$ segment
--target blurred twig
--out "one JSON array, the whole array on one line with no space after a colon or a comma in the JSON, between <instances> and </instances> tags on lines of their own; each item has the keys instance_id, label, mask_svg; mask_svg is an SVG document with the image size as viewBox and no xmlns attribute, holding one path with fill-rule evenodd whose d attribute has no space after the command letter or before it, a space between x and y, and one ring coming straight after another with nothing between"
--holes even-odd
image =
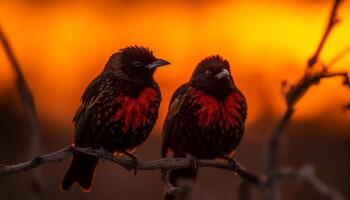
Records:
<instances>
[{"instance_id":1,"label":"blurred twig","mask_svg":"<svg viewBox=\"0 0 350 200\"><path fill-rule=\"evenodd\" d=\"M314 167L310 165L306 165L298 169L294 169L290 167L285 167L281 168L278 172L278 176L281 177L292 177L300 180L305 181L311 185L314 189L322 195L332 200L345 200L345 198L335 189L331 187L322 181L316 176Z\"/></svg>"},{"instance_id":2,"label":"blurred twig","mask_svg":"<svg viewBox=\"0 0 350 200\"><path fill-rule=\"evenodd\" d=\"M350 52L350 46L347 47L333 58L326 66L331 66L335 65L335 63L339 61L341 59L347 54Z\"/></svg>"},{"instance_id":3,"label":"blurred twig","mask_svg":"<svg viewBox=\"0 0 350 200\"><path fill-rule=\"evenodd\" d=\"M306 72L301 79L286 92L285 97L287 108L282 118L273 131L269 140L267 168L268 184L267 199L273 200L277 198L276 196L277 192L276 185L276 170L280 144L280 139L284 132L286 126L290 120L293 114L295 109L294 107L298 100L303 97L306 92L310 87L319 83L321 79L333 77L338 76L342 76L346 80L343 82L348 82L349 78L346 72L336 73L328 72L328 68L324 68L321 72L314 74ZM312 68L318 62L319 56L330 33L333 28L339 20L337 16L337 8L339 7L341 0L335 0L332 9L329 21L325 32L322 38L318 47L312 57L308 60L307 68Z\"/></svg>"},{"instance_id":4,"label":"blurred twig","mask_svg":"<svg viewBox=\"0 0 350 200\"><path fill-rule=\"evenodd\" d=\"M321 80L325 78L338 77L344 77L344 85L350 87L349 78L347 72L329 72L328 66L324 66L322 69L317 72L312 72L318 69L314 69L315 64L319 63L319 56L330 33L334 27L339 21L339 19L337 15L337 11L342 0L335 0L332 7L330 17L326 29L318 46L314 54L310 58L307 63L306 70L304 74L296 84L289 87L285 94L285 101L287 107L283 116L276 126L273 130L269 139L267 155L267 168L266 166L267 182L266 194L265 198L268 200L277 200L277 192L276 177L278 161L278 156L280 152L280 142L287 124L288 124L295 110L295 104L301 99L311 86L317 85Z\"/></svg>"},{"instance_id":5,"label":"blurred twig","mask_svg":"<svg viewBox=\"0 0 350 200\"><path fill-rule=\"evenodd\" d=\"M40 150L40 136L39 123L35 104L33 96L30 90L22 72L19 63L16 58L12 49L4 33L0 26L0 42L3 47L6 54L9 60L16 77L16 85L18 89L22 103L24 108L25 114L29 122L31 134L31 141L29 154L32 157L38 154ZM40 171L36 170L37 171L33 171L31 183L34 194L35 194L39 199L43 192L43 179Z\"/></svg>"},{"instance_id":6,"label":"blurred twig","mask_svg":"<svg viewBox=\"0 0 350 200\"><path fill-rule=\"evenodd\" d=\"M118 164L128 170L133 170L135 167L135 163L133 160L117 157L111 154L106 155L105 151L101 149L82 148L72 147L67 147L52 153L47 154L42 156L38 156L33 159L29 161L17 164L5 166L7 165L0 166L0 176L4 176L29 170L33 169L39 166L47 163L58 162L70 156L75 152L83 153L95 156L105 160L108 160L114 163ZM165 173L165 179L163 176L163 180L165 180L165 186L166 192L177 192L178 189L169 184L167 173L168 172L175 169L193 167L193 160L189 158L164 158L156 160L148 161L139 161L136 167L139 170L163 170ZM240 177L254 185L263 185L265 179L245 169L238 163L236 163L237 168L235 169L235 173L237 173ZM228 162L224 162L219 160L203 160L199 159L197 162L197 167L210 167L229 170L232 171L231 166Z\"/></svg>"},{"instance_id":7,"label":"blurred twig","mask_svg":"<svg viewBox=\"0 0 350 200\"><path fill-rule=\"evenodd\" d=\"M342 0L334 0L334 3L332 8L331 11L328 23L324 33L318 46L315 52L312 57L308 60L308 64L307 67L313 67L317 62L320 54L322 50L329 35L333 29L334 27L340 20L338 17L337 12Z\"/></svg>"}]
</instances>

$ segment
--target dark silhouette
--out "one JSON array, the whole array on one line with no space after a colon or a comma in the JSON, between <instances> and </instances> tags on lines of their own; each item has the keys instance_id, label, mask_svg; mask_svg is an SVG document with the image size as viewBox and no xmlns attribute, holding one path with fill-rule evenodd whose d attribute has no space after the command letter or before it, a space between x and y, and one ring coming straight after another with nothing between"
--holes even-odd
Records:
<instances>
[{"instance_id":1,"label":"dark silhouette","mask_svg":"<svg viewBox=\"0 0 350 200\"><path fill-rule=\"evenodd\" d=\"M212 56L201 61L196 68L189 82L178 88L171 100L163 131L163 136L162 157L166 157L169 149L174 152L174 157L185 157L188 155L203 159L209 159L220 158L233 159L229 156L236 148L239 144L243 136L247 110L247 106L245 98L235 84L230 72L229 62L218 56ZM183 177L195 179L197 172L196 168L185 168L183 169L173 170L170 175L170 181L175 185L178 178ZM174 199L175 196L171 194L166 194L166 200Z\"/></svg>"},{"instance_id":2,"label":"dark silhouette","mask_svg":"<svg viewBox=\"0 0 350 200\"><path fill-rule=\"evenodd\" d=\"M73 120L75 124L75 146L80 147L102 148L111 153L117 152L122 153L132 158L137 163L137 158L129 152L143 143L147 138L152 130L158 116L158 112L161 99L160 89L153 77L156 68L170 63L164 60L157 59L148 48L133 46L125 48L114 54L110 58L101 74L94 80L90 84L87 88L82 97L82 102ZM95 169L98 163L98 158L93 156L77 153L74 157L61 185L62 190L68 190L73 183L77 182L83 190L90 191Z\"/></svg>"}]
</instances>

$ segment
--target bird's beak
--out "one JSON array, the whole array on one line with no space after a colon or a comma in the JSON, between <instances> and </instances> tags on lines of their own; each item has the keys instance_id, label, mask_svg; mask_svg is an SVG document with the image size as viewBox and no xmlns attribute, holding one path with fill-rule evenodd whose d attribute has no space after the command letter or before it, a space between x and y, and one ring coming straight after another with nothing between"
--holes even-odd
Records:
<instances>
[{"instance_id":1,"label":"bird's beak","mask_svg":"<svg viewBox=\"0 0 350 200\"><path fill-rule=\"evenodd\" d=\"M218 79L227 78L230 74L230 72L226 69L222 69L222 71L215 75L215 78Z\"/></svg>"},{"instance_id":2,"label":"bird's beak","mask_svg":"<svg viewBox=\"0 0 350 200\"><path fill-rule=\"evenodd\" d=\"M154 69L158 67L163 66L170 64L171 63L167 61L162 59L157 59L157 60L145 66L148 70L149 68L149 70Z\"/></svg>"}]
</instances>

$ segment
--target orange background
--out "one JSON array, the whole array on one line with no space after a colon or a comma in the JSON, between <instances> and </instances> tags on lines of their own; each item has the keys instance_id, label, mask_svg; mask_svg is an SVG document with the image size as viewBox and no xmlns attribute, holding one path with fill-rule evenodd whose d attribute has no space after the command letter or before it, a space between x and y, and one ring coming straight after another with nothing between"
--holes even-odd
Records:
<instances>
[{"instance_id":1,"label":"orange background","mask_svg":"<svg viewBox=\"0 0 350 200\"><path fill-rule=\"evenodd\" d=\"M262 1L231 1L183 1L173 2L151 1L106 1L102 2L86 1L50 1L43 3L36 1L0 1L0 22L9 37L35 96L41 118L56 120L61 123L69 123L79 103L79 98L86 86L101 70L109 56L120 48L135 44L149 46L157 56L171 61L172 65L157 72L156 77L162 89L163 99L160 119L157 128L161 127L170 96L177 87L188 79L196 64L204 57L213 54L221 54L230 61L232 70L237 83L246 95L249 104L248 123L252 123L265 112L281 113L283 106L279 83L283 80L296 81L303 71L307 59L315 49L320 39L331 5L331 1ZM340 80L322 82L322 87L314 88L298 105L297 119L311 118L331 108L341 121L347 116L342 115L340 108L349 98L349 92L340 86ZM326 63L350 44L350 2L345 2L339 11L342 22L332 33L321 56L322 60ZM2 51L0 57L0 91L13 83L13 75ZM334 69L350 69L350 55L334 65Z\"/></svg>"},{"instance_id":2,"label":"orange background","mask_svg":"<svg viewBox=\"0 0 350 200\"><path fill-rule=\"evenodd\" d=\"M235 1L183 0L160 1L154 0L103 0L99 1L87 0L74 1L66 0L0 0L0 24L11 42L36 101L41 124L41 152L46 153L55 151L71 143L73 138L72 118L79 104L80 96L90 81L101 71L109 56L120 48L134 44L149 46L157 56L169 61L173 64L156 72L156 79L160 84L163 96L160 116L152 136L159 136L171 94L182 83L188 80L197 63L203 58L212 54L220 54L230 61L233 74L237 84L244 93L248 102L248 119L244 139L237 151L236 157L244 167L258 173L264 173L268 135L285 108L281 93L281 81L286 80L293 84L303 74L306 62L316 48L322 35L331 6L332 0L239 0ZM350 114L342 112L341 107L350 101L350 91L342 86L340 79L329 79L312 88L296 106L296 112L286 130L286 135L283 139L280 160L282 164L298 167L306 163L312 163L320 179L350 198L349 184ZM76 186L64 194L59 189L59 184L71 159L66 159L60 163L44 165L40 168L44 178L44 199L63 200L88 199L162 199L163 189L159 172L140 172L136 175L108 162L100 162L92 192L84 195ZM1 47L0 49L0 164L9 164L30 159L33 155L28 155L31 138L15 85L13 73ZM202 168L198 177L196 199L207 200L226 200L234 198L241 179L225 170ZM331 34L321 55L322 61L327 64L337 54L350 45L350 0L340 6L339 15L342 21ZM31 185L30 173L20 173L0 178L0 199L36 199ZM288 179L282 182L281 192L284 200L307 199L324 199L308 185ZM135 152L141 160L158 159L160 155L161 137L151 137ZM333 66L333 70L350 70L350 54ZM261 191L254 189L253 199L261 199Z\"/></svg>"}]
</instances>

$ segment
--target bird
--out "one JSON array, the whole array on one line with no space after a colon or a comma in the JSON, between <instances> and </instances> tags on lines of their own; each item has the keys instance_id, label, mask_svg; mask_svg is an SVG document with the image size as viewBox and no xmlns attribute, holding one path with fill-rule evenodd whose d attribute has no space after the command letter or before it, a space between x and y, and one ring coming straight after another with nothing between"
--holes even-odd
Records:
<instances>
[{"instance_id":1,"label":"bird","mask_svg":"<svg viewBox=\"0 0 350 200\"><path fill-rule=\"evenodd\" d=\"M123 154L133 159L137 166L137 158L131 152L143 143L149 136L157 120L161 98L160 88L153 76L157 68L163 66L170 64L168 61L155 57L153 53L149 48L140 46L128 46L112 54L102 71L86 88L81 98L81 103L73 119L74 127L74 146L98 149L102 149L107 153ZM90 192L95 172L99 159L93 156L81 153L75 153L71 163L61 183L61 190L66 191L76 182L84 192Z\"/></svg>"},{"instance_id":2,"label":"bird","mask_svg":"<svg viewBox=\"0 0 350 200\"><path fill-rule=\"evenodd\" d=\"M243 138L246 118L247 118L247 103L243 94L236 85L231 72L229 62L219 55L212 55L200 61L193 72L189 81L183 84L176 90L171 98L166 118L164 122L162 134L163 136L161 151L161 155L163 158L171 156L174 157L191 157L195 163L197 159L225 159L234 164L233 154ZM173 185L177 185L178 181L182 178L186 178L195 182L198 170L194 163L194 167L174 170L171 171L169 180ZM175 196L171 194L166 194L164 199L169 200L175 199Z\"/></svg>"}]
</instances>

